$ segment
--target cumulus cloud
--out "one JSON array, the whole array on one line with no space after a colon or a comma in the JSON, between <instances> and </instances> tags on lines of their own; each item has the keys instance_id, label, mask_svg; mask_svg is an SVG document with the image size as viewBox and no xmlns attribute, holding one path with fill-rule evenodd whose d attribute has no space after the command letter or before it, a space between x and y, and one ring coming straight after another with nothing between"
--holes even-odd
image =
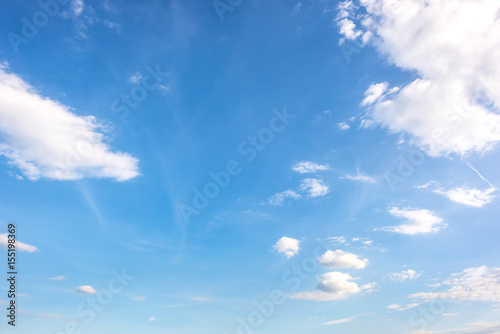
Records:
<instances>
[{"instance_id":1,"label":"cumulus cloud","mask_svg":"<svg viewBox=\"0 0 500 334\"><path fill-rule=\"evenodd\" d=\"M289 258L299 253L300 248L299 243L300 245L300 241L296 239L285 237L280 238L273 247L275 249L280 253L282 253L288 258Z\"/></svg>"},{"instance_id":2,"label":"cumulus cloud","mask_svg":"<svg viewBox=\"0 0 500 334\"><path fill-rule=\"evenodd\" d=\"M416 298L426 300L443 299L447 299L455 301L473 301L496 302L500 302L500 268L492 268L484 266L465 269L463 272L451 275L449 279L446 280L441 284L450 287L446 291L436 292L423 292L410 295L409 298Z\"/></svg>"},{"instance_id":3,"label":"cumulus cloud","mask_svg":"<svg viewBox=\"0 0 500 334\"><path fill-rule=\"evenodd\" d=\"M356 2L362 10L347 0L341 3L337 20L342 38L365 43L369 39L380 54L397 67L414 72L419 78L403 86L390 88L388 83L376 83L369 87L361 104L367 108L365 126L375 124L408 138L410 143L419 147L430 156L445 156L451 154L465 155L475 152L483 153L491 150L500 139L500 90L497 86L500 82L500 21L497 14L500 10L500 2L492 0L435 0L431 1L411 0L360 0Z\"/></svg>"},{"instance_id":4,"label":"cumulus cloud","mask_svg":"<svg viewBox=\"0 0 500 334\"><path fill-rule=\"evenodd\" d=\"M318 258L319 263L328 268L350 268L361 269L365 267L369 260L365 259L361 260L357 255L350 253L345 252L341 250L336 250L334 251L328 251Z\"/></svg>"},{"instance_id":5,"label":"cumulus cloud","mask_svg":"<svg viewBox=\"0 0 500 334\"><path fill-rule=\"evenodd\" d=\"M302 161L292 166L292 170L301 174L308 173L315 173L318 171L325 171L330 169L329 165L322 165L312 162L306 161Z\"/></svg>"},{"instance_id":6,"label":"cumulus cloud","mask_svg":"<svg viewBox=\"0 0 500 334\"><path fill-rule=\"evenodd\" d=\"M316 291L295 293L288 296L290 298L303 300L324 301L339 300L348 298L348 297L359 293L363 291L369 291L374 289L374 283L366 284L362 286L358 286L355 282L351 281L354 279L349 274L340 272L328 272L318 277L318 284L316 288Z\"/></svg>"},{"instance_id":7,"label":"cumulus cloud","mask_svg":"<svg viewBox=\"0 0 500 334\"><path fill-rule=\"evenodd\" d=\"M307 178L303 180L302 181L300 187L301 192L302 191L306 191L310 197L314 198L315 197L319 197L324 196L329 193L329 186L326 185L322 179L312 178Z\"/></svg>"},{"instance_id":8,"label":"cumulus cloud","mask_svg":"<svg viewBox=\"0 0 500 334\"><path fill-rule=\"evenodd\" d=\"M138 168L138 160L125 153L112 151L103 133L105 127L97 122L94 116L80 116L74 113L71 108L38 93L18 75L6 72L6 66L5 62L0 68L0 154L6 157L10 164L17 167L30 180L45 178L59 180L74 180L86 177L103 178L110 178L120 181L126 181L139 175Z\"/></svg>"},{"instance_id":9,"label":"cumulus cloud","mask_svg":"<svg viewBox=\"0 0 500 334\"><path fill-rule=\"evenodd\" d=\"M433 191L436 193L445 196L450 200L455 202L469 206L478 207L482 207L488 204L496 198L496 195L492 195L495 191L494 187L483 190L478 189L474 188L458 187L451 189L447 190L437 189Z\"/></svg>"},{"instance_id":10,"label":"cumulus cloud","mask_svg":"<svg viewBox=\"0 0 500 334\"><path fill-rule=\"evenodd\" d=\"M285 190L285 191L274 194L271 198L268 199L268 203L271 205L276 206L282 206L286 200L287 199L300 199L302 196L294 191L292 190Z\"/></svg>"},{"instance_id":11,"label":"cumulus cloud","mask_svg":"<svg viewBox=\"0 0 500 334\"><path fill-rule=\"evenodd\" d=\"M394 273L388 274L388 277L395 282L403 282L407 280L414 280L418 279L421 275L421 273L418 273L414 270L409 270L403 271L399 273Z\"/></svg>"},{"instance_id":12,"label":"cumulus cloud","mask_svg":"<svg viewBox=\"0 0 500 334\"><path fill-rule=\"evenodd\" d=\"M24 243L17 240L16 241L15 245L17 251L33 253L38 251L37 247L27 244ZM0 234L0 247L8 249L8 233L3 233L5 234Z\"/></svg>"},{"instance_id":13,"label":"cumulus cloud","mask_svg":"<svg viewBox=\"0 0 500 334\"><path fill-rule=\"evenodd\" d=\"M97 292L92 286L88 285L83 285L85 286L80 286L75 288L78 292L86 294L97 294Z\"/></svg>"},{"instance_id":14,"label":"cumulus cloud","mask_svg":"<svg viewBox=\"0 0 500 334\"><path fill-rule=\"evenodd\" d=\"M444 223L442 219L434 215L434 213L425 209L416 209L406 208L400 209L396 207L392 207L388 212L395 217L404 218L407 220L405 224L394 226L387 226L376 230L380 230L410 235L428 233L437 233L448 225Z\"/></svg>"}]
</instances>

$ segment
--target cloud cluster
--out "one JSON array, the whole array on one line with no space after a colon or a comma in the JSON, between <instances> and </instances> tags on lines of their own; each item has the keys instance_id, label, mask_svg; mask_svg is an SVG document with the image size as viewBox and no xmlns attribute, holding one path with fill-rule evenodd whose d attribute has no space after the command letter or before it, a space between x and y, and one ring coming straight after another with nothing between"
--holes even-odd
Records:
<instances>
[{"instance_id":1,"label":"cloud cluster","mask_svg":"<svg viewBox=\"0 0 500 334\"><path fill-rule=\"evenodd\" d=\"M303 180L302 179L299 189L307 193L310 198L311 196L311 198L324 196L330 192L328 184L327 186L322 179L314 178L307 178Z\"/></svg>"},{"instance_id":2,"label":"cloud cluster","mask_svg":"<svg viewBox=\"0 0 500 334\"><path fill-rule=\"evenodd\" d=\"M19 168L24 175L31 180L43 178L59 180L74 180L86 177L109 178L119 181L126 181L139 175L138 168L138 160L126 153L118 152L113 152L106 142L102 131L104 127L98 123L93 116L78 116L69 107L47 97L42 96L38 93L18 75L6 72L6 64L3 64L0 69L0 154L6 157L10 164Z\"/></svg>"},{"instance_id":3,"label":"cloud cluster","mask_svg":"<svg viewBox=\"0 0 500 334\"><path fill-rule=\"evenodd\" d=\"M404 86L391 88L388 83L376 83L369 87L361 104L368 108L364 125L378 125L394 133L404 135L410 142L423 150L430 156L443 156L451 154L467 155L472 152L488 152L500 139L500 117L498 113L500 105L500 68L498 61L500 57L500 21L497 15L500 9L500 2L489 0L436 0L432 1L410 0L359 0L355 6L351 0L340 3L337 21L343 38L341 42L345 40L357 41L364 44L370 41L382 55L398 68L415 72L418 78Z\"/></svg>"}]
</instances>

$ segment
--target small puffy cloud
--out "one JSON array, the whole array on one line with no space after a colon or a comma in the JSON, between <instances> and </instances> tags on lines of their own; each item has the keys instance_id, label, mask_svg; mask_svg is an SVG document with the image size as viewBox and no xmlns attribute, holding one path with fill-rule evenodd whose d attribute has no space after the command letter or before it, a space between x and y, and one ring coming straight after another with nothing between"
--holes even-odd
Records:
<instances>
[{"instance_id":1,"label":"small puffy cloud","mask_svg":"<svg viewBox=\"0 0 500 334\"><path fill-rule=\"evenodd\" d=\"M268 199L268 203L271 205L276 206L282 206L287 199L300 199L302 196L294 191L292 190L285 190L285 191L274 194L271 198Z\"/></svg>"},{"instance_id":2,"label":"small puffy cloud","mask_svg":"<svg viewBox=\"0 0 500 334\"><path fill-rule=\"evenodd\" d=\"M336 250L334 251L328 251L326 252L318 258L319 263L324 266L328 268L351 268L360 269L364 268L369 261L366 259L361 260L357 255L350 253L345 252L341 250Z\"/></svg>"},{"instance_id":3,"label":"small puffy cloud","mask_svg":"<svg viewBox=\"0 0 500 334\"><path fill-rule=\"evenodd\" d=\"M302 161L292 166L292 170L301 174L308 173L315 173L318 171L326 171L330 169L329 165L322 165L312 162L306 161Z\"/></svg>"},{"instance_id":4,"label":"small puffy cloud","mask_svg":"<svg viewBox=\"0 0 500 334\"><path fill-rule=\"evenodd\" d=\"M157 320L158 319L154 316L151 316L150 319L149 317L147 321L150 322Z\"/></svg>"},{"instance_id":5,"label":"small puffy cloud","mask_svg":"<svg viewBox=\"0 0 500 334\"><path fill-rule=\"evenodd\" d=\"M86 177L103 178L110 178L119 181L126 181L139 175L138 168L138 160L125 153L112 151L103 133L106 127L98 123L94 116L81 116L76 114L71 107L66 106L57 101L41 95L32 87L16 74L6 72L6 64L0 65L0 154L6 158L11 166L16 166L29 180L37 180L43 178L58 180L74 180Z\"/></svg>"},{"instance_id":6,"label":"small puffy cloud","mask_svg":"<svg viewBox=\"0 0 500 334\"><path fill-rule=\"evenodd\" d=\"M409 298L426 300L443 299L457 301L473 301L496 302L500 302L500 268L492 268L484 266L465 269L462 273L452 274L450 278L444 281L442 284L449 287L447 290L438 292L423 292L410 295Z\"/></svg>"},{"instance_id":7,"label":"small puffy cloud","mask_svg":"<svg viewBox=\"0 0 500 334\"><path fill-rule=\"evenodd\" d=\"M330 325L334 325L338 324L347 323L352 321L356 318L354 317L349 317L351 318L346 318L334 320L332 321L326 322L323 324L328 326Z\"/></svg>"},{"instance_id":8,"label":"small puffy cloud","mask_svg":"<svg viewBox=\"0 0 500 334\"><path fill-rule=\"evenodd\" d=\"M97 294L97 292L92 286L88 285L83 285L85 286L80 286L75 288L78 292L86 294Z\"/></svg>"},{"instance_id":9,"label":"small puffy cloud","mask_svg":"<svg viewBox=\"0 0 500 334\"><path fill-rule=\"evenodd\" d=\"M322 179L312 178L307 178L303 180L302 181L300 187L301 192L302 191L306 191L310 197L314 198L315 197L319 197L324 196L329 193L329 186L326 185Z\"/></svg>"},{"instance_id":10,"label":"small puffy cloud","mask_svg":"<svg viewBox=\"0 0 500 334\"><path fill-rule=\"evenodd\" d=\"M351 296L359 293L365 290L368 291L373 289L374 284L366 284L362 286L358 286L355 282L351 281L354 279L349 274L340 272L328 272L318 277L318 284L315 291L294 293L288 296L289 298L302 300L325 301L338 300L345 299Z\"/></svg>"},{"instance_id":11,"label":"small puffy cloud","mask_svg":"<svg viewBox=\"0 0 500 334\"><path fill-rule=\"evenodd\" d=\"M445 196L450 200L455 202L469 206L478 207L482 207L488 204L496 198L496 195L492 195L496 190L493 188L482 190L474 188L457 187L453 189L447 190L437 189L433 191L436 193Z\"/></svg>"},{"instance_id":12,"label":"small puffy cloud","mask_svg":"<svg viewBox=\"0 0 500 334\"><path fill-rule=\"evenodd\" d=\"M67 277L63 276L58 276L49 278L47 279L51 280L63 280Z\"/></svg>"},{"instance_id":13,"label":"small puffy cloud","mask_svg":"<svg viewBox=\"0 0 500 334\"><path fill-rule=\"evenodd\" d=\"M421 304L419 303L411 303L403 306L399 304L392 304L387 306L386 308L389 309L400 311L402 311L417 307Z\"/></svg>"},{"instance_id":14,"label":"small puffy cloud","mask_svg":"<svg viewBox=\"0 0 500 334\"><path fill-rule=\"evenodd\" d=\"M343 122L339 123L337 125L339 129L345 131L349 129L350 127L347 123Z\"/></svg>"},{"instance_id":15,"label":"small puffy cloud","mask_svg":"<svg viewBox=\"0 0 500 334\"><path fill-rule=\"evenodd\" d=\"M285 237L280 238L273 247L275 249L280 253L282 253L288 258L289 258L299 253L300 248L299 243L300 245L300 241L296 239Z\"/></svg>"},{"instance_id":16,"label":"small puffy cloud","mask_svg":"<svg viewBox=\"0 0 500 334\"><path fill-rule=\"evenodd\" d=\"M500 54L500 22L497 14L500 10L500 2L488 0L458 0L454 1L442 0L426 1L404 0L363 0L357 1L363 8L358 9L350 0L339 4L337 21L342 38L340 42L346 39L357 40L361 43L367 42L366 36L373 36L370 40L381 56L399 68L416 74L417 78L403 87L390 89L387 82L377 83L369 87L361 104L367 107L365 125L376 124L392 133L399 134L409 138L411 144L418 146L430 156L465 155L475 152L482 153L489 151L500 141L500 67L498 61Z\"/></svg>"},{"instance_id":17,"label":"small puffy cloud","mask_svg":"<svg viewBox=\"0 0 500 334\"><path fill-rule=\"evenodd\" d=\"M355 181L370 183L377 183L377 180L367 175L357 173L359 174L355 175L349 175L351 174L346 175L343 177L340 178L342 179L346 179L350 180Z\"/></svg>"},{"instance_id":18,"label":"small puffy cloud","mask_svg":"<svg viewBox=\"0 0 500 334\"><path fill-rule=\"evenodd\" d=\"M30 245L24 243L16 240L15 245L17 251L33 253L38 251L37 247ZM0 234L0 247L8 249L8 233L3 233L5 234Z\"/></svg>"},{"instance_id":19,"label":"small puffy cloud","mask_svg":"<svg viewBox=\"0 0 500 334\"><path fill-rule=\"evenodd\" d=\"M388 274L388 277L395 282L403 282L407 280L414 280L418 279L421 275L421 273L418 273L414 270L409 270L403 271L399 273L394 273Z\"/></svg>"},{"instance_id":20,"label":"small puffy cloud","mask_svg":"<svg viewBox=\"0 0 500 334\"><path fill-rule=\"evenodd\" d=\"M434 215L434 213L425 209L415 209L407 208L401 209L394 207L388 211L393 217L404 218L408 221L404 224L395 226L388 226L377 229L380 230L410 235L429 233L437 233L442 229L447 227L447 225L443 223L442 219Z\"/></svg>"}]
</instances>

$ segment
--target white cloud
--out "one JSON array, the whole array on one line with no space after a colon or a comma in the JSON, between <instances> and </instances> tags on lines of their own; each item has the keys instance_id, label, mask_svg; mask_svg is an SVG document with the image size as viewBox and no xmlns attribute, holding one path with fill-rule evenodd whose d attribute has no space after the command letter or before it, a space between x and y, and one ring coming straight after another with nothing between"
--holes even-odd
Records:
<instances>
[{"instance_id":1,"label":"white cloud","mask_svg":"<svg viewBox=\"0 0 500 334\"><path fill-rule=\"evenodd\" d=\"M26 177L32 180L43 178L59 180L74 180L86 177L111 178L120 181L128 180L139 175L138 168L138 160L125 153L111 151L105 137L101 132L105 127L97 122L93 116L80 116L73 113L71 108L49 98L40 95L27 83L18 76L4 71L5 65L0 67L0 130L2 137L0 144L0 154L6 157L11 165L18 167Z\"/></svg>"},{"instance_id":2,"label":"white cloud","mask_svg":"<svg viewBox=\"0 0 500 334\"><path fill-rule=\"evenodd\" d=\"M352 321L356 318L354 317L349 317L351 318L338 319L333 321L325 322L324 325L334 325L338 324L347 323Z\"/></svg>"},{"instance_id":3,"label":"white cloud","mask_svg":"<svg viewBox=\"0 0 500 334\"><path fill-rule=\"evenodd\" d=\"M456 313L444 313L441 315L445 318L453 318L457 316L458 314L458 312L454 312Z\"/></svg>"},{"instance_id":4,"label":"white cloud","mask_svg":"<svg viewBox=\"0 0 500 334\"><path fill-rule=\"evenodd\" d=\"M315 173L318 171L325 171L330 169L331 168L327 165L322 165L312 162L307 161L303 161L303 162L296 163L296 164L292 166L292 170L299 173L303 174L306 173Z\"/></svg>"},{"instance_id":5,"label":"white cloud","mask_svg":"<svg viewBox=\"0 0 500 334\"><path fill-rule=\"evenodd\" d=\"M418 273L414 270L409 270L403 271L399 273L394 273L388 274L388 277L392 280L396 282L403 282L407 280L414 280L418 279L421 275L421 273Z\"/></svg>"},{"instance_id":6,"label":"white cloud","mask_svg":"<svg viewBox=\"0 0 500 334\"><path fill-rule=\"evenodd\" d=\"M389 305L385 308L390 309L391 309L399 311L402 311L417 307L421 304L419 303L411 303L403 306L399 304L393 304Z\"/></svg>"},{"instance_id":7,"label":"white cloud","mask_svg":"<svg viewBox=\"0 0 500 334\"><path fill-rule=\"evenodd\" d=\"M304 300L323 301L340 300L359 293L365 290L368 291L373 289L374 284L366 284L362 286L358 286L355 282L351 281L354 279L349 274L340 272L328 272L318 277L318 286L316 287L317 291L295 293L288 296L290 298Z\"/></svg>"},{"instance_id":8,"label":"white cloud","mask_svg":"<svg viewBox=\"0 0 500 334\"><path fill-rule=\"evenodd\" d=\"M47 279L51 280L63 280L67 277L63 276L58 276L49 278Z\"/></svg>"},{"instance_id":9,"label":"white cloud","mask_svg":"<svg viewBox=\"0 0 500 334\"><path fill-rule=\"evenodd\" d=\"M410 295L409 298L417 298L426 300L443 299L448 299L456 301L473 301L500 302L500 268L492 268L484 266L467 269L460 273L451 275L451 277L443 282L443 285L450 286L448 290L439 292L417 293Z\"/></svg>"},{"instance_id":10,"label":"white cloud","mask_svg":"<svg viewBox=\"0 0 500 334\"><path fill-rule=\"evenodd\" d=\"M495 195L491 195L495 192L495 189L493 188L482 190L474 188L457 187L453 189L447 190L437 189L433 192L446 196L450 200L458 203L470 206L477 207L482 207L493 201L496 197Z\"/></svg>"},{"instance_id":11,"label":"white cloud","mask_svg":"<svg viewBox=\"0 0 500 334\"><path fill-rule=\"evenodd\" d=\"M150 322L157 320L158 319L154 316L151 316L150 319L149 317L147 321Z\"/></svg>"},{"instance_id":12,"label":"white cloud","mask_svg":"<svg viewBox=\"0 0 500 334\"><path fill-rule=\"evenodd\" d=\"M350 127L347 123L343 122L339 123L337 125L339 129L345 131L349 129Z\"/></svg>"},{"instance_id":13,"label":"white cloud","mask_svg":"<svg viewBox=\"0 0 500 334\"><path fill-rule=\"evenodd\" d=\"M27 244L24 243L16 240L15 245L17 251L33 253L38 251L37 247ZM3 233L5 234L0 234L0 247L8 249L8 233Z\"/></svg>"},{"instance_id":14,"label":"white cloud","mask_svg":"<svg viewBox=\"0 0 500 334\"><path fill-rule=\"evenodd\" d=\"M323 181L323 180L315 178L307 178L302 180L300 187L301 192L302 191L307 191L309 195L309 197L317 197L324 196L329 193L329 188Z\"/></svg>"},{"instance_id":15,"label":"white cloud","mask_svg":"<svg viewBox=\"0 0 500 334\"><path fill-rule=\"evenodd\" d=\"M78 292L86 294L97 294L97 292L92 286L88 285L83 285L85 286L80 286L75 288Z\"/></svg>"},{"instance_id":16,"label":"white cloud","mask_svg":"<svg viewBox=\"0 0 500 334\"><path fill-rule=\"evenodd\" d=\"M300 245L300 241L296 239L285 237L280 238L273 247L275 249L280 253L282 253L288 258L289 258L299 253L300 248L299 243Z\"/></svg>"},{"instance_id":17,"label":"white cloud","mask_svg":"<svg viewBox=\"0 0 500 334\"><path fill-rule=\"evenodd\" d=\"M319 263L328 268L350 268L361 269L365 267L369 260L365 259L361 260L357 255L350 253L345 252L341 250L336 250L334 251L328 251L318 258Z\"/></svg>"},{"instance_id":18,"label":"white cloud","mask_svg":"<svg viewBox=\"0 0 500 334\"><path fill-rule=\"evenodd\" d=\"M344 236L341 236L337 237L330 237L326 239L334 243L344 244L346 242L346 238Z\"/></svg>"},{"instance_id":19,"label":"white cloud","mask_svg":"<svg viewBox=\"0 0 500 334\"><path fill-rule=\"evenodd\" d=\"M365 40L368 33L375 37L370 39L381 54L397 67L414 72L419 78L399 89L391 90L387 83L379 83L369 87L362 105L369 106L367 112L368 124L377 124L393 133L406 135L411 143L424 150L429 156L443 156L451 154L467 155L473 152L483 153L491 150L500 139L500 90L495 88L500 82L500 21L497 14L500 10L500 2L493 0L435 0L431 1L409 0L358 0L363 9L355 14L356 6L350 5L348 10L340 8L337 21L343 38ZM358 18L355 23L346 16ZM342 3L351 4L350 0Z\"/></svg>"},{"instance_id":20,"label":"white cloud","mask_svg":"<svg viewBox=\"0 0 500 334\"><path fill-rule=\"evenodd\" d=\"M84 7L84 3L83 0L72 0L70 5L72 12L74 16L79 16L82 12Z\"/></svg>"},{"instance_id":21,"label":"white cloud","mask_svg":"<svg viewBox=\"0 0 500 334\"><path fill-rule=\"evenodd\" d=\"M447 224L443 223L442 219L434 215L431 211L424 209L415 209L407 208L401 209L394 207L387 212L396 217L404 218L408 221L404 224L396 226L388 226L377 229L392 232L403 234L412 235L426 233L437 233L442 229L447 227Z\"/></svg>"},{"instance_id":22,"label":"white cloud","mask_svg":"<svg viewBox=\"0 0 500 334\"><path fill-rule=\"evenodd\" d=\"M340 178L342 179L346 179L354 181L364 182L371 183L377 183L377 180L367 175L357 173L359 174L357 175L349 175L351 174L346 175L343 177Z\"/></svg>"},{"instance_id":23,"label":"white cloud","mask_svg":"<svg viewBox=\"0 0 500 334\"><path fill-rule=\"evenodd\" d=\"M294 14L296 14L300 12L302 7L302 5L299 1L293 8L293 10L292 10Z\"/></svg>"},{"instance_id":24,"label":"white cloud","mask_svg":"<svg viewBox=\"0 0 500 334\"><path fill-rule=\"evenodd\" d=\"M129 77L129 82L130 82L134 84L138 84L142 82L144 78L140 72L136 72L136 73Z\"/></svg>"},{"instance_id":25,"label":"white cloud","mask_svg":"<svg viewBox=\"0 0 500 334\"><path fill-rule=\"evenodd\" d=\"M278 193L277 193L270 198L269 198L268 202L270 205L277 206L281 206L284 204L285 200L289 198L292 199L300 199L302 196L294 191L292 190L285 190L285 191Z\"/></svg>"}]
</instances>

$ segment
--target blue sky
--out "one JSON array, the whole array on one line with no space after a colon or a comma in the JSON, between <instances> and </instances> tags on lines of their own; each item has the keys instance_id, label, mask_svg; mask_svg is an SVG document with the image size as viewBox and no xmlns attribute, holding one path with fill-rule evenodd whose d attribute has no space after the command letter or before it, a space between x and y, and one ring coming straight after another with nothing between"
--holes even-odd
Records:
<instances>
[{"instance_id":1,"label":"blue sky","mask_svg":"<svg viewBox=\"0 0 500 334\"><path fill-rule=\"evenodd\" d=\"M499 104L500 4L491 0L427 1L408 0L312 1L123 1L44 1L17 1L0 3L0 197L0 247L5 247L8 222L16 222L18 243L18 316L16 328L0 323L2 333L250 333L498 333L500 296L498 169L500 130ZM4 280L0 285L0 306L5 310L8 290Z\"/></svg>"}]
</instances>

